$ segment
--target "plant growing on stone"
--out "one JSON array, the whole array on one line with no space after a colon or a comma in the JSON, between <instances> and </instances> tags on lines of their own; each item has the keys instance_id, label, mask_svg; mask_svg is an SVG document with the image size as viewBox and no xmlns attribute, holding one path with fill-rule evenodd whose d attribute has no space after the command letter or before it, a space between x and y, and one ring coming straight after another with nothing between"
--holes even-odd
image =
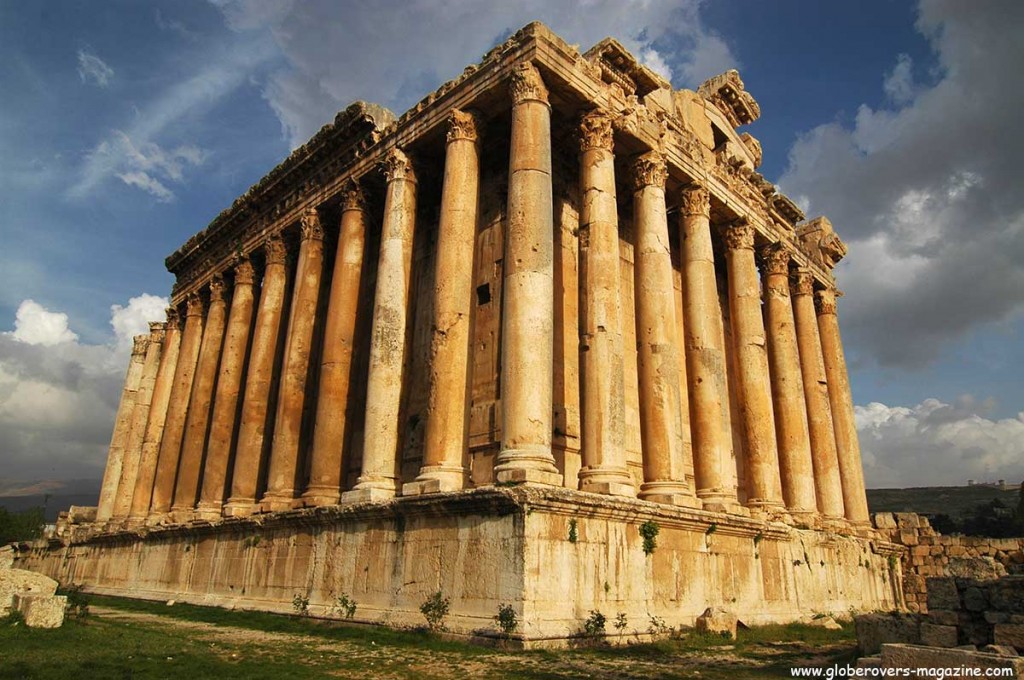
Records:
<instances>
[{"instance_id":1,"label":"plant growing on stone","mask_svg":"<svg viewBox=\"0 0 1024 680\"><path fill-rule=\"evenodd\" d=\"M449 612L450 602L450 598L444 597L440 590L428 597L419 608L427 621L428 628L432 631L442 630L445 628L444 621Z\"/></svg>"},{"instance_id":2,"label":"plant growing on stone","mask_svg":"<svg viewBox=\"0 0 1024 680\"><path fill-rule=\"evenodd\" d=\"M351 599L347 593L343 593L340 597L337 598L337 606L346 619L352 619L357 609L357 604L355 600Z\"/></svg>"},{"instance_id":3,"label":"plant growing on stone","mask_svg":"<svg viewBox=\"0 0 1024 680\"><path fill-rule=\"evenodd\" d=\"M308 608L309 604L309 598L297 593L293 598L292 605L297 615L302 616L308 616L309 612Z\"/></svg>"},{"instance_id":4,"label":"plant growing on stone","mask_svg":"<svg viewBox=\"0 0 1024 680\"><path fill-rule=\"evenodd\" d=\"M573 518L569 520L569 525L568 538L569 542L574 544L578 542L578 537L577 520Z\"/></svg>"},{"instance_id":5,"label":"plant growing on stone","mask_svg":"<svg viewBox=\"0 0 1024 680\"><path fill-rule=\"evenodd\" d=\"M656 538L660 530L659 525L652 520L648 520L639 526L639 532L643 540L643 550L646 555L652 555L657 545Z\"/></svg>"},{"instance_id":6,"label":"plant growing on stone","mask_svg":"<svg viewBox=\"0 0 1024 680\"><path fill-rule=\"evenodd\" d=\"M518 629L518 619L514 607L510 604L503 604L499 608L497 614L494 619L505 637L508 637Z\"/></svg>"},{"instance_id":7,"label":"plant growing on stone","mask_svg":"<svg viewBox=\"0 0 1024 680\"><path fill-rule=\"evenodd\" d=\"M625 629L628 625L628 621L627 616L625 612L618 612L613 625L621 635Z\"/></svg>"},{"instance_id":8,"label":"plant growing on stone","mask_svg":"<svg viewBox=\"0 0 1024 680\"><path fill-rule=\"evenodd\" d=\"M591 610L589 617L583 623L583 631L586 637L595 637L599 635L604 635L606 630L606 618L599 610Z\"/></svg>"}]
</instances>

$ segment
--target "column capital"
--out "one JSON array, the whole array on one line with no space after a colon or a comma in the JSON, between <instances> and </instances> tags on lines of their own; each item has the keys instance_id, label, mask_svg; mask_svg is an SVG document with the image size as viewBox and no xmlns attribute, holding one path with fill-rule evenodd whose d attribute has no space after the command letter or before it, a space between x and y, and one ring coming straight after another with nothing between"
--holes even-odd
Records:
<instances>
[{"instance_id":1,"label":"column capital","mask_svg":"<svg viewBox=\"0 0 1024 680\"><path fill-rule=\"evenodd\" d=\"M768 245L759 249L760 260L762 271L764 275L777 274L788 275L791 256L789 250L781 242Z\"/></svg>"},{"instance_id":2,"label":"column capital","mask_svg":"<svg viewBox=\"0 0 1024 680\"><path fill-rule=\"evenodd\" d=\"M209 285L210 287L210 298L211 304L219 302L224 303L225 282L222 274L218 273L212 277Z\"/></svg>"},{"instance_id":3,"label":"column capital","mask_svg":"<svg viewBox=\"0 0 1024 680\"><path fill-rule=\"evenodd\" d=\"M741 249L753 250L754 244L754 229L745 218L741 217L727 225L723 232L725 243L729 251Z\"/></svg>"},{"instance_id":4,"label":"column capital","mask_svg":"<svg viewBox=\"0 0 1024 680\"><path fill-rule=\"evenodd\" d=\"M664 156L659 151L651 150L635 158L631 166L631 178L635 192L649 186L664 188L667 177L667 168Z\"/></svg>"},{"instance_id":5,"label":"column capital","mask_svg":"<svg viewBox=\"0 0 1024 680\"><path fill-rule=\"evenodd\" d=\"M276 264L284 264L287 257L287 248L280 233L275 233L270 236L264 244L267 265Z\"/></svg>"},{"instance_id":6,"label":"column capital","mask_svg":"<svg viewBox=\"0 0 1024 680\"><path fill-rule=\"evenodd\" d=\"M694 183L688 185L681 190L681 200L682 198L681 210L684 215L701 215L706 217L710 217L710 194L707 188L700 184Z\"/></svg>"},{"instance_id":7,"label":"column capital","mask_svg":"<svg viewBox=\"0 0 1024 680\"><path fill-rule=\"evenodd\" d=\"M362 211L366 209L366 196L361 186L357 180L353 178L346 183L342 193L342 211L357 210Z\"/></svg>"},{"instance_id":8,"label":"column capital","mask_svg":"<svg viewBox=\"0 0 1024 680\"><path fill-rule=\"evenodd\" d=\"M140 356L146 354L150 340L148 335L143 334L141 335L137 335L133 337L133 343L132 356Z\"/></svg>"},{"instance_id":9,"label":"column capital","mask_svg":"<svg viewBox=\"0 0 1024 680\"><path fill-rule=\"evenodd\" d=\"M316 208L308 208L302 215L300 219L301 239L303 241L311 240L322 241L324 237L324 231L321 222L319 213Z\"/></svg>"},{"instance_id":10,"label":"column capital","mask_svg":"<svg viewBox=\"0 0 1024 680\"><path fill-rule=\"evenodd\" d=\"M234 282L236 286L241 285L253 285L255 277L254 268L248 256L242 256L234 267Z\"/></svg>"},{"instance_id":11,"label":"column capital","mask_svg":"<svg viewBox=\"0 0 1024 680\"><path fill-rule=\"evenodd\" d=\"M188 295L186 305L186 317L202 317L204 310L204 304L202 299L196 291Z\"/></svg>"},{"instance_id":12,"label":"column capital","mask_svg":"<svg viewBox=\"0 0 1024 680\"><path fill-rule=\"evenodd\" d=\"M179 313L177 309L173 307L169 307L165 310L166 320L166 328L169 330L174 329L178 329L179 325Z\"/></svg>"},{"instance_id":13,"label":"column capital","mask_svg":"<svg viewBox=\"0 0 1024 680\"><path fill-rule=\"evenodd\" d=\"M537 101L548 105L548 90L536 66L531 62L524 62L516 65L511 75L510 88L513 104L517 105L529 101Z\"/></svg>"},{"instance_id":14,"label":"column capital","mask_svg":"<svg viewBox=\"0 0 1024 680\"><path fill-rule=\"evenodd\" d=\"M791 292L792 295L813 295L813 275L806 269L800 268L793 273L790 280Z\"/></svg>"},{"instance_id":15,"label":"column capital","mask_svg":"<svg viewBox=\"0 0 1024 680\"><path fill-rule=\"evenodd\" d=\"M613 147L613 131L611 118L603 109L595 109L583 115L580 121L580 151L583 152L594 149L603 149L610 152Z\"/></svg>"},{"instance_id":16,"label":"column capital","mask_svg":"<svg viewBox=\"0 0 1024 680\"><path fill-rule=\"evenodd\" d=\"M389 151L380 165L383 173L388 183L399 180L406 180L412 182L416 182L416 178L412 161L410 157L402 150L396 147Z\"/></svg>"},{"instance_id":17,"label":"column capital","mask_svg":"<svg viewBox=\"0 0 1024 680\"><path fill-rule=\"evenodd\" d=\"M453 109L449 114L447 121L447 126L446 141L449 143L459 140L464 140L475 142L479 140L479 130L482 126L479 117L475 112Z\"/></svg>"},{"instance_id":18,"label":"column capital","mask_svg":"<svg viewBox=\"0 0 1024 680\"><path fill-rule=\"evenodd\" d=\"M836 293L835 289L829 288L816 290L814 293L814 300L816 313L820 316L825 315L836 315Z\"/></svg>"},{"instance_id":19,"label":"column capital","mask_svg":"<svg viewBox=\"0 0 1024 680\"><path fill-rule=\"evenodd\" d=\"M165 331L167 324L164 322L149 322L148 325L151 334L156 333L161 333Z\"/></svg>"}]
</instances>

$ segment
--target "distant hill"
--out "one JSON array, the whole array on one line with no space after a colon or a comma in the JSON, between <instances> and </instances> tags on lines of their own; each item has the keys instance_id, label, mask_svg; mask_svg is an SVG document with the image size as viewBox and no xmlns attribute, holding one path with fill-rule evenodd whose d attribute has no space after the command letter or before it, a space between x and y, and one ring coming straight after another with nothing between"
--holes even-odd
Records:
<instances>
[{"instance_id":1,"label":"distant hill","mask_svg":"<svg viewBox=\"0 0 1024 680\"><path fill-rule=\"evenodd\" d=\"M6 508L10 512L17 512L38 507L44 507L47 521L54 522L59 512L73 505L93 506L97 504L101 483L99 479L51 480L14 480L0 477L0 507Z\"/></svg>"},{"instance_id":2,"label":"distant hill","mask_svg":"<svg viewBox=\"0 0 1024 680\"><path fill-rule=\"evenodd\" d=\"M870 512L912 512L930 516L945 514L953 517L962 516L972 511L978 506L997 499L1010 508L1016 508L1019 500L1019 490L1015 488L1008 490L1002 490L994 486L974 485L951 487L926 487L899 489L867 489L867 495Z\"/></svg>"}]
</instances>

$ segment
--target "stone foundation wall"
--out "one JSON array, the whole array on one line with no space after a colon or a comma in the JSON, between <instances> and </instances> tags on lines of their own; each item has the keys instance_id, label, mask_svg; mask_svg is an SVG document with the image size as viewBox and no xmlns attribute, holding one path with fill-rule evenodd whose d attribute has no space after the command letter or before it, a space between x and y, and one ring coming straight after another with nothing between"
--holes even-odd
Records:
<instances>
[{"instance_id":1,"label":"stone foundation wall","mask_svg":"<svg viewBox=\"0 0 1024 680\"><path fill-rule=\"evenodd\" d=\"M447 625L455 634L496 636L495 615L502 604L512 604L521 623L518 640L526 646L563 643L595 609L611 620L621 611L628 617L627 635L647 631L654 616L670 626L689 625L709 606L725 606L749 624L792 621L809 614L898 608L902 573L894 544L721 514L562 490L499 488L395 500L384 504L326 508L114 534L81 535L68 542L55 541L20 552L17 567L44 572L64 584L82 584L88 592L291 613L294 596L307 597L311 615L338 618L337 599L344 593L357 602L356 621L403 626L423 625L419 606L437 590L452 600ZM657 526L656 546L647 555L639 527L647 521Z\"/></svg>"},{"instance_id":2,"label":"stone foundation wall","mask_svg":"<svg viewBox=\"0 0 1024 680\"><path fill-rule=\"evenodd\" d=\"M907 609L912 612L927 612L929 608L927 580L932 577L954 576L959 577L993 579L1021 568L1024 563L1024 538L996 538L938 534L930 525L927 519L914 513L875 513L873 521L880 534L893 543L907 547L903 557L903 591Z\"/></svg>"}]
</instances>

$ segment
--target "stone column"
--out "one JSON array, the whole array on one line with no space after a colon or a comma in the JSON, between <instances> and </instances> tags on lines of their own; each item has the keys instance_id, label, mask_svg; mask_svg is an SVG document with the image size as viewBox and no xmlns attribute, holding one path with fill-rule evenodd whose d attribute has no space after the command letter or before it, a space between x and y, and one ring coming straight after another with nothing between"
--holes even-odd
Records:
<instances>
[{"instance_id":1,"label":"stone column","mask_svg":"<svg viewBox=\"0 0 1024 680\"><path fill-rule=\"evenodd\" d=\"M416 211L416 180L412 163L402 150L395 148L389 153L383 165L387 185L376 282L367 386L362 469L354 489L342 494L342 502L347 503L382 500L393 497L397 490L397 457L399 453L401 424L399 420L407 350L407 332L410 308L409 298Z\"/></svg>"},{"instance_id":2,"label":"stone column","mask_svg":"<svg viewBox=\"0 0 1024 680\"><path fill-rule=\"evenodd\" d=\"M784 511L777 447L759 279L754 254L754 230L744 217L732 223L724 232L731 325L736 364L744 439L747 482L747 506L758 513L769 514Z\"/></svg>"},{"instance_id":3,"label":"stone column","mask_svg":"<svg viewBox=\"0 0 1024 680\"><path fill-rule=\"evenodd\" d=\"M870 527L863 471L852 398L836 310L836 290L828 289L815 291L815 303L830 404L833 418L843 499L846 519L862 527Z\"/></svg>"},{"instance_id":4,"label":"stone column","mask_svg":"<svg viewBox=\"0 0 1024 680\"><path fill-rule=\"evenodd\" d=\"M501 448L496 461L495 476L497 483L521 482L562 486L562 476L555 465L552 448L554 366L554 235L551 160L550 108L547 88L536 66L527 62L517 65L512 74L510 86L512 100L510 158L508 181L507 215L503 267L502 353L500 381L502 421Z\"/></svg>"},{"instance_id":5,"label":"stone column","mask_svg":"<svg viewBox=\"0 0 1024 680\"><path fill-rule=\"evenodd\" d=\"M113 520L121 520L126 519L132 507L133 497L140 467L145 431L151 405L153 392L160 364L165 324L161 322L149 323L150 330L141 377L133 410L131 430L128 439L123 460L121 476L113 511Z\"/></svg>"},{"instance_id":6,"label":"stone column","mask_svg":"<svg viewBox=\"0 0 1024 680\"><path fill-rule=\"evenodd\" d=\"M707 189L697 184L683 188L681 212L682 273L685 280L684 309L685 346L696 490L696 494L706 510L725 511L737 503L735 491L728 482L727 466L731 464L731 454L723 426L724 406L728 398L725 369L723 320L719 301L710 226L710 198Z\"/></svg>"},{"instance_id":7,"label":"stone column","mask_svg":"<svg viewBox=\"0 0 1024 680\"><path fill-rule=\"evenodd\" d=\"M243 398L238 439L232 473L231 494L223 509L226 516L249 516L254 510L268 416L268 406L280 336L287 287L286 248L280 234L272 234L265 244L265 267Z\"/></svg>"},{"instance_id":8,"label":"stone column","mask_svg":"<svg viewBox=\"0 0 1024 680\"><path fill-rule=\"evenodd\" d=\"M296 491L296 478L300 455L300 435L306 396L310 357L323 264L323 230L317 209L308 209L301 218L301 239L282 367L267 484L268 488L261 502L261 510L273 512L290 509L295 505Z\"/></svg>"},{"instance_id":9,"label":"stone column","mask_svg":"<svg viewBox=\"0 0 1024 680\"><path fill-rule=\"evenodd\" d=\"M582 286L580 317L581 329L582 453L583 465L579 473L581 491L634 497L636 493L625 459L624 355L621 316L618 214L613 149L614 139L611 119L605 111L595 110L582 117L580 128L580 187L581 203L579 233L581 282Z\"/></svg>"},{"instance_id":10,"label":"stone column","mask_svg":"<svg viewBox=\"0 0 1024 680\"><path fill-rule=\"evenodd\" d=\"M133 348L116 417L97 509L96 522L101 523L108 521L112 517L119 493L128 493L127 489L119 489L126 446L130 435L138 389L141 381L149 337L140 335L134 338Z\"/></svg>"},{"instance_id":11,"label":"stone column","mask_svg":"<svg viewBox=\"0 0 1024 680\"><path fill-rule=\"evenodd\" d=\"M210 421L215 386L221 355L225 330L226 304L224 297L224 279L217 273L210 282L210 300L197 368L192 386L172 509L176 521L191 520L198 498L199 486Z\"/></svg>"},{"instance_id":12,"label":"stone column","mask_svg":"<svg viewBox=\"0 0 1024 680\"><path fill-rule=\"evenodd\" d=\"M170 511L175 489L175 484L192 387L200 352L200 346L203 335L203 302L198 293L192 293L188 296L185 324L175 369L174 379L169 399L169 405L159 451L156 474L153 488L150 515L155 521Z\"/></svg>"},{"instance_id":13,"label":"stone column","mask_svg":"<svg viewBox=\"0 0 1024 680\"><path fill-rule=\"evenodd\" d=\"M817 511L815 486L806 406L792 305L790 299L789 272L790 254L784 244L774 244L762 250L764 302L772 392L783 495L789 513L807 523Z\"/></svg>"},{"instance_id":14,"label":"stone column","mask_svg":"<svg viewBox=\"0 0 1024 680\"><path fill-rule=\"evenodd\" d=\"M654 150L637 157L633 164L634 277L640 418L644 479L639 496L650 501L683 505L697 505L685 478L680 388L680 363L684 360L679 342L665 198L666 167L664 157Z\"/></svg>"},{"instance_id":15,"label":"stone column","mask_svg":"<svg viewBox=\"0 0 1024 680\"><path fill-rule=\"evenodd\" d=\"M844 518L844 509L835 438L819 332L813 300L813 278L809 272L798 270L791 281L791 289L802 379L806 405L818 511L827 518L838 520Z\"/></svg>"},{"instance_id":16,"label":"stone column","mask_svg":"<svg viewBox=\"0 0 1024 680\"><path fill-rule=\"evenodd\" d=\"M439 222L430 357L429 391L423 465L415 482L403 486L403 495L459 490L463 488L466 471L463 462L468 446L468 395L475 242L477 224L480 165L478 121L473 114L456 110L449 116L444 179Z\"/></svg>"},{"instance_id":17,"label":"stone column","mask_svg":"<svg viewBox=\"0 0 1024 680\"><path fill-rule=\"evenodd\" d=\"M303 495L303 504L312 506L336 504L340 498L344 462L343 457L351 426L347 417L354 339L364 258L366 213L365 198L359 185L353 182L344 194L340 230L328 304L319 383L319 391L315 420L309 485Z\"/></svg>"},{"instance_id":18,"label":"stone column","mask_svg":"<svg viewBox=\"0 0 1024 680\"><path fill-rule=\"evenodd\" d=\"M226 475L232 446L242 380L249 343L254 302L253 288L254 282L254 268L246 257L236 264L232 297L218 376L202 478L202 486L196 516L205 519L214 519L220 517L225 493Z\"/></svg>"},{"instance_id":19,"label":"stone column","mask_svg":"<svg viewBox=\"0 0 1024 680\"><path fill-rule=\"evenodd\" d=\"M181 336L177 311L173 308L167 308L166 320L159 368L154 385L150 408L144 432L141 457L128 520L129 526L137 526L143 523L149 511L156 473L158 457L179 351Z\"/></svg>"}]
</instances>

